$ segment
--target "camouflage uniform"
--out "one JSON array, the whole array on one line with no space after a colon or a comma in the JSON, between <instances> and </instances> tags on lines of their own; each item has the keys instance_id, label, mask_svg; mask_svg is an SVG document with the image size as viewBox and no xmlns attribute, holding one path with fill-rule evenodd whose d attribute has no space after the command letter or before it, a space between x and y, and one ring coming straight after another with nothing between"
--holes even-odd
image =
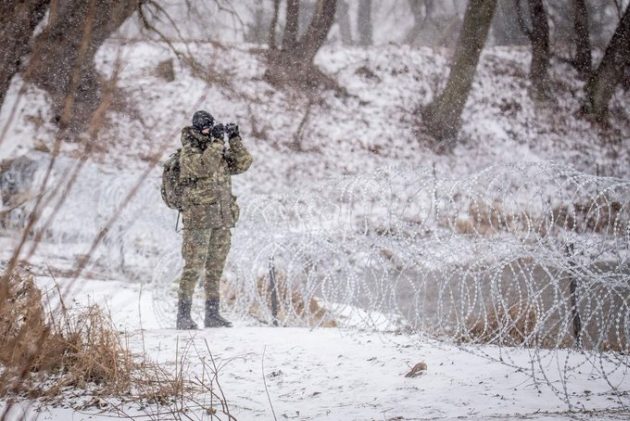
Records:
<instances>
[{"instance_id":1,"label":"camouflage uniform","mask_svg":"<svg viewBox=\"0 0 630 421\"><path fill-rule=\"evenodd\" d=\"M230 228L234 226L239 216L239 210L235 197L231 192L231 176L246 171L252 163L252 157L243 145L239 135L229 140L230 147L226 150L224 142L202 134L193 127L187 127L182 130L181 142L183 146L180 158L180 177L187 185L184 191L183 228L183 239L182 254L185 261L179 288L179 298L191 299L197 280L205 272L205 289L206 299L219 300L219 283L230 246L231 236ZM199 145L207 145L204 150Z\"/></svg>"}]
</instances>

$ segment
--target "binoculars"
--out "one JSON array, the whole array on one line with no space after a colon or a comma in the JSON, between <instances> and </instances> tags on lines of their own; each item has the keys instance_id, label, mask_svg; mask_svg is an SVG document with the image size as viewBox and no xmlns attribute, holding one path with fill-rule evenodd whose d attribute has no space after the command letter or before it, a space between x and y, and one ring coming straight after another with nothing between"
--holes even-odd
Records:
<instances>
[{"instance_id":1,"label":"binoculars","mask_svg":"<svg viewBox=\"0 0 630 421\"><path fill-rule=\"evenodd\" d=\"M224 126L221 122L213 126L211 133L213 138L219 139L223 140L226 133L229 139L239 135L239 129L237 124L233 123L228 123Z\"/></svg>"}]
</instances>

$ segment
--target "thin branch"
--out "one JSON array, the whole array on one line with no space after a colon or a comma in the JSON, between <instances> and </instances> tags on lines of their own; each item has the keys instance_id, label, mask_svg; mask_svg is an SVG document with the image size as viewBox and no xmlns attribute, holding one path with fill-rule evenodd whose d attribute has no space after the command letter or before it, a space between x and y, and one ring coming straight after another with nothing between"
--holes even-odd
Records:
<instances>
[{"instance_id":1,"label":"thin branch","mask_svg":"<svg viewBox=\"0 0 630 421\"><path fill-rule=\"evenodd\" d=\"M189 66L192 71L194 76L198 77L208 82L212 80L224 86L232 92L236 92L230 85L228 77L207 71L204 67L194 56L188 47L188 43L184 42L182 34L178 29L174 21L162 7L158 5L152 0L148 0L142 4L149 6L154 6L160 13L164 14L174 27L178 35L179 39L185 46L185 53L177 49L169 38L165 34L152 24L148 18L144 9L140 6L138 10L140 20L145 29L149 30L157 34L160 40L165 43L168 47L175 55L180 62ZM211 41L212 45L218 48L225 49L225 46L215 41ZM147 11L156 17L156 12L152 10L148 7Z\"/></svg>"},{"instance_id":2,"label":"thin branch","mask_svg":"<svg viewBox=\"0 0 630 421\"><path fill-rule=\"evenodd\" d=\"M37 200L29 215L18 245L15 247L2 276L2 282L7 283L17 265L21 253L26 243L28 237L40 216L41 207L48 184L52 175L53 169L56 164L61 147L62 138L66 132L63 126L57 133L54 142L51 159L47 168L37 196ZM75 67L72 78L74 82L78 83L78 75L82 61L82 55L85 51L86 45L90 42L92 35L92 30L91 26L93 21L95 10L95 0L91 0L89 10L90 15L86 19L84 30L82 34L81 44L81 50L78 61ZM67 94L64 103L64 118L69 116L74 108L74 98L76 86L73 82L72 89Z\"/></svg>"},{"instance_id":3,"label":"thin branch","mask_svg":"<svg viewBox=\"0 0 630 421\"><path fill-rule=\"evenodd\" d=\"M169 38L165 35L150 22L145 13L145 11L142 6L147 5L148 11L152 13L153 17L159 21L159 17L157 16L156 12L151 11L148 6L152 6L157 7L158 11L162 8L153 1L146 1L141 4L138 8L138 14L141 22L144 28L157 34L160 39L167 44L167 45L180 61L184 61L184 54L175 47ZM175 29L181 40L181 34L176 25ZM187 43L186 45L187 53L191 56L190 51L188 49Z\"/></svg>"},{"instance_id":4,"label":"thin branch","mask_svg":"<svg viewBox=\"0 0 630 421\"><path fill-rule=\"evenodd\" d=\"M265 376L264 361L266 349L266 345L263 350L262 358L261 363L262 370L262 374L265 390L268 400L272 413L274 420L277 421L277 419L272 402L270 396Z\"/></svg>"},{"instance_id":5,"label":"thin branch","mask_svg":"<svg viewBox=\"0 0 630 421\"><path fill-rule=\"evenodd\" d=\"M227 399L224 393L221 385L218 379L219 375L219 369L218 369L206 338L204 338L205 347L210 357L212 364L214 372L214 380L218 388L221 395L220 397L217 395L222 405L224 414L226 414L230 420L236 421L236 418L232 416L229 410L229 407L227 403Z\"/></svg>"},{"instance_id":6,"label":"thin branch","mask_svg":"<svg viewBox=\"0 0 630 421\"><path fill-rule=\"evenodd\" d=\"M302 147L301 142L303 135L304 129L310 117L311 109L314 102L313 98L309 97L308 103L307 103L304 115L293 137L293 145L292 145L295 150L302 151Z\"/></svg>"},{"instance_id":7,"label":"thin branch","mask_svg":"<svg viewBox=\"0 0 630 421\"><path fill-rule=\"evenodd\" d=\"M57 188L61 193L58 200L51 213L35 235L31 248L27 256L27 260L33 256L38 245L47 229L52 223L60 210L79 175L90 154L92 143L96 141L96 137L99 131L103 127L106 112L108 111L113 101L113 97L120 70L122 66L121 61L121 52L119 48L117 54L113 74L106 86L105 93L102 98L101 102L93 114L88 127L88 134L89 138L84 143L84 150L78 162L70 173L70 177L62 189ZM46 207L54 197L54 193L47 201L45 201L42 207Z\"/></svg>"},{"instance_id":8,"label":"thin branch","mask_svg":"<svg viewBox=\"0 0 630 421\"><path fill-rule=\"evenodd\" d=\"M219 0L213 0L214 4L216 5L219 12L225 12L231 15L232 19L236 19L243 28L246 24L233 6L231 1L227 0L224 0L227 6L223 6L223 1Z\"/></svg>"}]
</instances>

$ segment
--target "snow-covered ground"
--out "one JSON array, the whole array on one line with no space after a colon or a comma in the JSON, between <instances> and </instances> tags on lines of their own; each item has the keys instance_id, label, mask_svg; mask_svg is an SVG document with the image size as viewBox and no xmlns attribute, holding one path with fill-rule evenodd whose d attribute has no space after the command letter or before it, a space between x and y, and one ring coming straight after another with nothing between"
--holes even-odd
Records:
<instances>
[{"instance_id":1,"label":"snow-covered ground","mask_svg":"<svg viewBox=\"0 0 630 421\"><path fill-rule=\"evenodd\" d=\"M569 418L566 403L550 391L546 384L535 382L526 372L475 354L481 351L498 358L501 350L493 347L462 348L399 332L377 332L346 328L287 328L263 326L252 320L237 320L233 329L207 329L194 332L185 332L161 328L162 322L155 314L150 290L142 291L140 286L119 281L79 279L72 301L75 306L98 303L108 309L116 326L129 335L131 349L135 352L146 352L148 356L170 368L187 352L184 364L189 372L201 375L202 361L210 358L207 345L219 369L219 380L231 414L240 420L273 419L272 406L278 419L315 420L522 419L547 420ZM606 393L606 384L593 385L587 371L571 379L569 393L589 391L587 396L574 403L578 419L593 417L604 420L628 419L630 412L612 410L617 406L614 398ZM73 411L67 407L40 407L36 404L29 409L41 419L105 420L119 413L110 406ZM169 419L168 408L126 403L119 409L136 418ZM424 361L427 365L426 372L416 377L404 377L415 364ZM517 363L526 364L531 357L529 350L521 350L510 354ZM53 285L49 278L40 277L37 282L47 292ZM65 404L80 406L85 398L72 398L71 392ZM210 419L209 415L193 411L188 415L195 419ZM27 401L23 401L12 411L16 417L20 408L27 408ZM68 281L58 277L57 283L62 289ZM201 395L197 398L207 404L210 397Z\"/></svg>"},{"instance_id":2,"label":"snow-covered ground","mask_svg":"<svg viewBox=\"0 0 630 421\"><path fill-rule=\"evenodd\" d=\"M215 358L222 363L220 380L231 408L238 419L272 419L263 377L277 418L346 420L419 419L555 419L568 417L567 404L548 385L562 391L565 379L574 408L598 419L628 419L628 412L592 412L617 407L606 382L577 356L559 349L552 357L518 349L508 350L510 365L492 361L500 350L487 346L456 347L404 332L375 329L374 314L352 307L343 328L271 328L238 309L226 309L237 325L231 330L203 330L192 335L169 329L174 323L174 281L180 264L179 234L174 231L176 216L159 201L159 167L142 176L153 153L165 157L178 146L178 132L196 109L207 108L220 121L238 121L255 161L250 171L233 179L235 190L243 207L243 219L236 229L226 275L228 283L253 290L275 247L301 254L311 266L315 255L326 278L329 297L342 307L355 289L368 296L377 291L376 308L382 310L397 299L389 286L403 283L386 278L392 265L422 260L424 271L476 256L495 257L512 252L504 236L472 244L451 231L458 217L467 217L468 203L460 197L508 198L511 212L548 210L603 189L628 206L627 180L630 175L630 93L619 90L612 102L612 123L608 129L594 127L579 117L582 83L568 66L554 62L550 76L557 95L547 104L534 104L527 95L528 51L517 48L490 48L484 52L474 87L465 112L462 133L451 154L435 154L434 145L421 131L416 109L427 104L444 84L449 52L389 44L371 48L326 47L316 60L325 72L334 76L349 95L325 92L315 102L299 93L276 90L263 81L264 62L244 44L224 51L199 42L187 46L198 58L220 74L229 74L230 85L208 85L175 60L175 80L167 83L154 72L158 63L174 56L162 43L110 41L98 52L98 68L108 76L119 52L123 63L118 84L124 97L97 138L97 150L84 164L75 185L62 196L65 201L30 260L42 288L50 289L53 275L61 285L136 182L142 187L93 254L94 261L73 285L72 295L80 303L98 303L109 309L117 326L131 335L131 347L170 365L175 361L176 345L195 344L202 354L206 339ZM0 113L0 130L7 130L0 149L2 159L24 155L36 163L38 177L48 161L48 153L31 151L49 149L55 132L43 94L30 86L20 95L21 81L16 76ZM81 143L65 143L49 191L63 183L81 151ZM395 241L378 233L384 216L398 205L410 213ZM45 407L39 419L99 419L113 414ZM13 211L2 233L3 262L15 243L25 213ZM612 367L601 367L620 390L630 390L625 364ZM437 194L447 194L440 203L448 221L434 233L432 199ZM532 361L564 367L542 367L549 378L536 383L526 371L513 368L529 366ZM617 261L622 282L628 241L619 228ZM596 238L579 238L586 252L597 253L610 248ZM428 364L427 374L414 378L403 377L420 360ZM302 277L312 276L299 260L286 266ZM363 225L358 228L346 213L359 209ZM43 209L42 221L53 215L56 198ZM585 173L574 178L563 178L568 166ZM588 174L618 177L589 180ZM415 280L418 273L406 271L407 280ZM197 355L191 355L191 371L195 369Z\"/></svg>"}]
</instances>

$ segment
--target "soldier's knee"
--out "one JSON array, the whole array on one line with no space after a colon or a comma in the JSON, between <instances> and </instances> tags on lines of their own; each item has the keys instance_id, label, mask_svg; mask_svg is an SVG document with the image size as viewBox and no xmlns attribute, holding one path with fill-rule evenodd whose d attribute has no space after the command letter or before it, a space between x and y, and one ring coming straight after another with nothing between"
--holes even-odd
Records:
<instances>
[{"instance_id":1,"label":"soldier's knee","mask_svg":"<svg viewBox=\"0 0 630 421\"><path fill-rule=\"evenodd\" d=\"M231 240L231 232L230 228L219 228L214 230L213 235L215 244L230 244Z\"/></svg>"},{"instance_id":2,"label":"soldier's knee","mask_svg":"<svg viewBox=\"0 0 630 421\"><path fill-rule=\"evenodd\" d=\"M184 268L183 272L182 273L182 281L188 282L192 281L196 281L201 273L200 267L196 266L197 267Z\"/></svg>"},{"instance_id":3,"label":"soldier's knee","mask_svg":"<svg viewBox=\"0 0 630 421\"><path fill-rule=\"evenodd\" d=\"M215 279L221 276L223 267L219 267L218 264L217 264L213 262L208 264L205 269L206 269L206 278L209 279Z\"/></svg>"},{"instance_id":4,"label":"soldier's knee","mask_svg":"<svg viewBox=\"0 0 630 421\"><path fill-rule=\"evenodd\" d=\"M190 284L194 285L197 281L199 278L201 274L201 268L199 267L195 267L191 268L184 268L182 275L180 279L180 284Z\"/></svg>"},{"instance_id":5,"label":"soldier's knee","mask_svg":"<svg viewBox=\"0 0 630 421\"><path fill-rule=\"evenodd\" d=\"M188 253L183 253L184 265L184 269L194 270L196 268L202 268L207 255L204 250L195 250Z\"/></svg>"},{"instance_id":6,"label":"soldier's knee","mask_svg":"<svg viewBox=\"0 0 630 421\"><path fill-rule=\"evenodd\" d=\"M179 290L180 295L188 297L192 297L195 287L195 282L191 282L183 279L180 281Z\"/></svg>"}]
</instances>

